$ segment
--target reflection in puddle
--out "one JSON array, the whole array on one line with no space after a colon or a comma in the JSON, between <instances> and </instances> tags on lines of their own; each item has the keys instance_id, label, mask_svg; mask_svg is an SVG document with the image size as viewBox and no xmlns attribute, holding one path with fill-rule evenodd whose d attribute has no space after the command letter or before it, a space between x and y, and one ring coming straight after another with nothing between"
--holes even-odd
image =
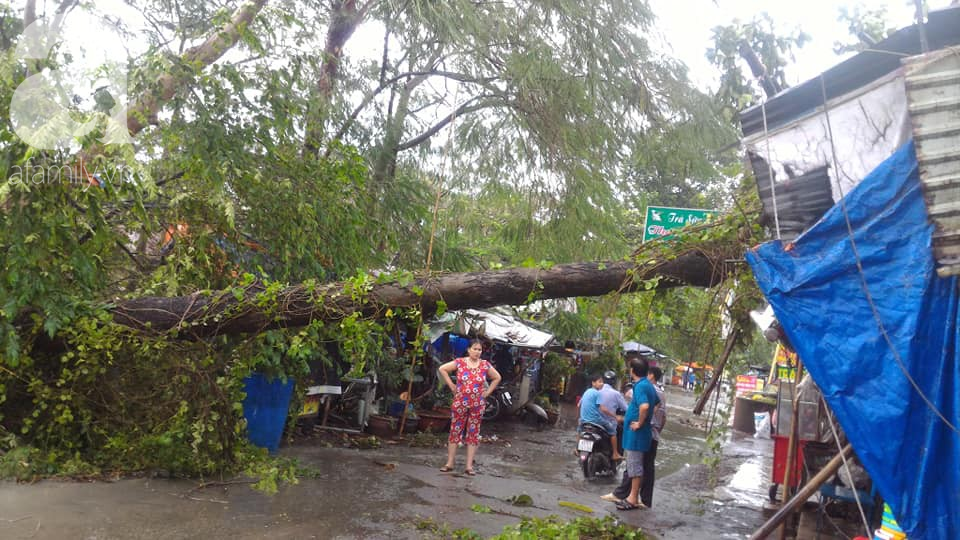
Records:
<instances>
[{"instance_id":1,"label":"reflection in puddle","mask_svg":"<svg viewBox=\"0 0 960 540\"><path fill-rule=\"evenodd\" d=\"M764 504L766 495L765 491L767 472L756 457L741 464L724 489L738 503L760 507Z\"/></svg>"}]
</instances>

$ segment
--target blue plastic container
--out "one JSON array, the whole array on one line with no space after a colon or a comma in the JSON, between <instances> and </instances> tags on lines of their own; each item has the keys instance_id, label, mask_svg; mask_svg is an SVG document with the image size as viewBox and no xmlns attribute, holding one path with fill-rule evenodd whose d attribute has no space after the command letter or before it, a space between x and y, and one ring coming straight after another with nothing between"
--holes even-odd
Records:
<instances>
[{"instance_id":1,"label":"blue plastic container","mask_svg":"<svg viewBox=\"0 0 960 540\"><path fill-rule=\"evenodd\" d=\"M247 422L248 438L252 444L266 449L271 453L275 453L278 449L287 417L294 384L292 379L283 380L279 378L268 380L262 373L255 373L244 379L246 396L243 402L243 412Z\"/></svg>"}]
</instances>

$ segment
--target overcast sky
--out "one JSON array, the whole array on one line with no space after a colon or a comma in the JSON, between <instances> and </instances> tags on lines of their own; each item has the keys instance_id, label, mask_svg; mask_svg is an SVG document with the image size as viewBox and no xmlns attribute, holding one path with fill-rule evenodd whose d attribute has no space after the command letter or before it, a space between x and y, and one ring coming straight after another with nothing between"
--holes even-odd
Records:
<instances>
[{"instance_id":1,"label":"overcast sky","mask_svg":"<svg viewBox=\"0 0 960 540\"><path fill-rule=\"evenodd\" d=\"M891 26L899 28L912 24L915 10L913 0L866 0L862 1L826 0L648 0L659 21L658 30L663 33L675 55L690 67L692 78L701 86L716 87L716 69L712 68L705 57L706 48L710 46L711 29L716 26L730 24L735 18L745 22L762 12L768 12L776 27L786 33L799 27L813 38L797 54L796 63L787 70L787 82L791 85L810 79L844 59L832 51L834 41L846 41L849 34L844 24L837 21L840 7L857 5L886 6ZM951 0L927 0L930 10L948 6Z\"/></svg>"}]
</instances>

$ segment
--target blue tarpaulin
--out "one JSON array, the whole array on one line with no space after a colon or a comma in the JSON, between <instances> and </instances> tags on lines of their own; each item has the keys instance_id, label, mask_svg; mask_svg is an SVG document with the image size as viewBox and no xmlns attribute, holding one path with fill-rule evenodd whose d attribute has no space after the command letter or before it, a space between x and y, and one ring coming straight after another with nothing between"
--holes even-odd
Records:
<instances>
[{"instance_id":1,"label":"blue tarpaulin","mask_svg":"<svg viewBox=\"0 0 960 540\"><path fill-rule=\"evenodd\" d=\"M856 453L911 540L960 538L960 436L952 426L960 425L960 350L958 346L958 295L956 278L938 278L931 249L933 227L927 221L913 143L903 146L846 195L845 202L856 250L863 267L860 273L842 207L838 202L820 221L788 247L777 241L764 244L747 253L747 260L790 341L836 415ZM913 388L903 370L909 373L920 390Z\"/></svg>"}]
</instances>

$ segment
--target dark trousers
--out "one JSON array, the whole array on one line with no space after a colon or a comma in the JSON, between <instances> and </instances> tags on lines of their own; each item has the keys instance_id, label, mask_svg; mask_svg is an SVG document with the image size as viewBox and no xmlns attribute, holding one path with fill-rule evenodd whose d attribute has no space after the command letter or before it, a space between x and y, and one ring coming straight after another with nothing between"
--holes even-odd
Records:
<instances>
[{"instance_id":1,"label":"dark trousers","mask_svg":"<svg viewBox=\"0 0 960 540\"><path fill-rule=\"evenodd\" d=\"M652 507L653 490L655 478L655 461L658 444L658 440L653 440L648 451L644 453L643 473L639 495L640 502L649 507ZM621 499L625 498L629 495L631 488L631 480L627 473L625 467L621 483L613 492L614 496Z\"/></svg>"}]
</instances>

